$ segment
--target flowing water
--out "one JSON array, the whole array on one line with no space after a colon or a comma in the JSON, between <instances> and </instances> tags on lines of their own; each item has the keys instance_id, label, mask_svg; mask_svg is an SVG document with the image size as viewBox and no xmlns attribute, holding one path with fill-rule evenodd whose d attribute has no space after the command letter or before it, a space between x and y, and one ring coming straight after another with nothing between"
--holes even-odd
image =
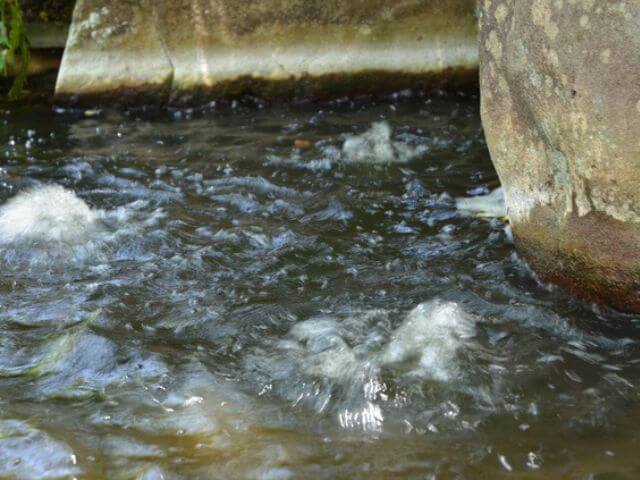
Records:
<instances>
[{"instance_id":1,"label":"flowing water","mask_svg":"<svg viewBox=\"0 0 640 480\"><path fill-rule=\"evenodd\" d=\"M638 319L582 303L537 282L514 250L505 219L468 216L456 210L455 197L481 195L499 186L482 135L476 97L444 94L421 97L398 95L387 100L269 107L253 102L189 110L82 111L32 107L4 112L0 118L0 202L27 190L0 213L0 478L33 479L388 479L640 479L638 448L640 362Z\"/></svg>"}]
</instances>

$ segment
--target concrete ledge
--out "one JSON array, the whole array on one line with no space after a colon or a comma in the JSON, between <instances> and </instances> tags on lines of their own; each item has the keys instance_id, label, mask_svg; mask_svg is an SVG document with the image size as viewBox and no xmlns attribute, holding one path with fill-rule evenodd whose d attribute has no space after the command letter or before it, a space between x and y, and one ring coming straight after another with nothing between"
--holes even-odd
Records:
<instances>
[{"instance_id":1,"label":"concrete ledge","mask_svg":"<svg viewBox=\"0 0 640 480\"><path fill-rule=\"evenodd\" d=\"M380 87L386 89L473 83L478 62L476 21L474 0L364 0L357 2L306 0L296 2L283 0L173 0L120 2L116 0L78 0L56 87L57 96L135 95L141 93L178 101L195 94L216 97L247 93L283 97L309 94L324 96L377 92Z\"/></svg>"}]
</instances>

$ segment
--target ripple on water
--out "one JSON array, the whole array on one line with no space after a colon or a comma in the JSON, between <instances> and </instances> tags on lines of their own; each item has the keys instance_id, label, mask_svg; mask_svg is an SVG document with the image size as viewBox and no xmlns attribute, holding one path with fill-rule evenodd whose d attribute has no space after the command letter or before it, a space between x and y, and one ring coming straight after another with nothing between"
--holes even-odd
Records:
<instances>
[{"instance_id":1,"label":"ripple on water","mask_svg":"<svg viewBox=\"0 0 640 480\"><path fill-rule=\"evenodd\" d=\"M465 383L463 375L461 351L468 347L474 334L475 319L454 303L435 300L418 305L410 312L398 327L392 328L392 314L383 310L356 312L342 318L327 316L296 323L285 338L268 342L247 357L247 370L256 372L263 391L272 391L295 404L305 404L319 413L333 412L343 427L377 431L383 428L384 410L398 401L406 402L405 393L393 393L385 371L393 373L395 387L418 382L433 381L451 384L444 391L460 390ZM467 369L474 366L466 364Z\"/></svg>"},{"instance_id":2,"label":"ripple on water","mask_svg":"<svg viewBox=\"0 0 640 480\"><path fill-rule=\"evenodd\" d=\"M71 448L63 442L55 439L46 433L25 422L16 420L0 420L0 477L28 480L36 480L58 478L70 478L82 472L76 464L76 458Z\"/></svg>"},{"instance_id":3,"label":"ripple on water","mask_svg":"<svg viewBox=\"0 0 640 480\"><path fill-rule=\"evenodd\" d=\"M250 109L238 102L229 116L212 110L102 112L87 118L82 111L46 112L19 109L0 118L0 138L7 138L0 167L0 243L0 478L45 478L45 469L55 476L103 479L312 478L500 478L505 475L586 478L613 475L634 479L639 370L637 318L585 305L537 283L515 252L494 196L481 196L498 186L482 137L476 99L437 95L407 99L402 94L390 100ZM487 221L461 212L459 207L498 216Z\"/></svg>"}]
</instances>

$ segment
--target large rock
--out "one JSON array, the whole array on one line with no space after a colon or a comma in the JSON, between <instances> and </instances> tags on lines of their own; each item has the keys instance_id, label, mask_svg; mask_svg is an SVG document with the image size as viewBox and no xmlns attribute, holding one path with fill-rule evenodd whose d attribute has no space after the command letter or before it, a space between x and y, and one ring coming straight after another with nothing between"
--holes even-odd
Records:
<instances>
[{"instance_id":1,"label":"large rock","mask_svg":"<svg viewBox=\"0 0 640 480\"><path fill-rule=\"evenodd\" d=\"M477 30L474 0L167 0L78 0L56 87L57 95L89 95L133 91L178 97L200 91L213 96L251 93L268 96L316 95L327 96L381 91L409 87L424 88L449 82L473 82L477 68Z\"/></svg>"},{"instance_id":2,"label":"large rock","mask_svg":"<svg viewBox=\"0 0 640 480\"><path fill-rule=\"evenodd\" d=\"M548 0L481 0L480 5L480 67L483 123L490 152L505 190L506 201L517 247L543 280L554 282L587 299L610 304L625 310L640 312L640 1Z\"/></svg>"}]
</instances>

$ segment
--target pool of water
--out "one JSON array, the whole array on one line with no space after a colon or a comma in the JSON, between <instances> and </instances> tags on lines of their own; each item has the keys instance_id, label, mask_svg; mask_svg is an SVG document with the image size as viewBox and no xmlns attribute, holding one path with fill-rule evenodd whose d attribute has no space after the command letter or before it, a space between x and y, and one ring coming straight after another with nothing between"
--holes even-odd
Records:
<instances>
[{"instance_id":1,"label":"pool of water","mask_svg":"<svg viewBox=\"0 0 640 480\"><path fill-rule=\"evenodd\" d=\"M631 479L640 478L638 443L640 362L638 319L582 303L537 282L515 251L505 221L463 215L455 207L455 197L481 195L499 185L482 136L477 97L461 95L396 96L385 99L276 107L250 102L188 110L89 111L43 107L18 108L0 115L0 203L25 189L50 184L62 185L90 206L93 223L70 240L59 241L48 227L33 242L5 237L0 254L0 478L148 479L388 479Z\"/></svg>"}]
</instances>

